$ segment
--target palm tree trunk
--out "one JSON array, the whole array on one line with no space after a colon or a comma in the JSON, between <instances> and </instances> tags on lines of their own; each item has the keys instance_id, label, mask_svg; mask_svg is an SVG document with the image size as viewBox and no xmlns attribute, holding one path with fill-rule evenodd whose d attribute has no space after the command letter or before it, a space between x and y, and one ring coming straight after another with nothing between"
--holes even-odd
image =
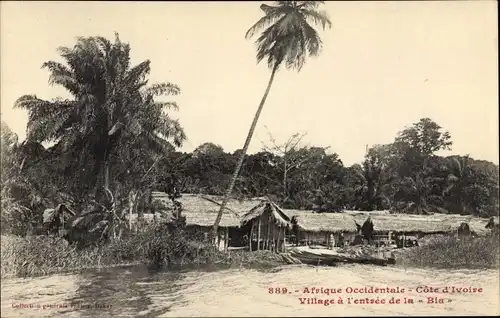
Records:
<instances>
[{"instance_id":1,"label":"palm tree trunk","mask_svg":"<svg viewBox=\"0 0 500 318\"><path fill-rule=\"evenodd\" d=\"M223 212L226 206L233 189L240 170L241 168L247 151L257 123L273 82L277 69L277 64L273 69L265 92L255 115L243 148L241 152L240 156L233 174L231 178L230 183L225 193L224 198L219 211L212 230L212 238L216 237L219 224L222 217Z\"/></svg>"}]
</instances>

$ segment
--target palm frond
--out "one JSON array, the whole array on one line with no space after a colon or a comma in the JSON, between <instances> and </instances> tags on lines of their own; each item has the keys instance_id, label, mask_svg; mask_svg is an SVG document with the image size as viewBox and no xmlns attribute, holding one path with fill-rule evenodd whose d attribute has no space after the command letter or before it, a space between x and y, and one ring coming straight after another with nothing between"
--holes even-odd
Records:
<instances>
[{"instance_id":1,"label":"palm frond","mask_svg":"<svg viewBox=\"0 0 500 318\"><path fill-rule=\"evenodd\" d=\"M323 4L326 2L322 1L299 1L299 5L296 7L300 8L311 9L315 9L320 5L318 4Z\"/></svg>"},{"instance_id":2,"label":"palm frond","mask_svg":"<svg viewBox=\"0 0 500 318\"><path fill-rule=\"evenodd\" d=\"M172 109L178 111L179 109L178 104L175 102L154 102L155 106L162 109Z\"/></svg>"},{"instance_id":3,"label":"palm frond","mask_svg":"<svg viewBox=\"0 0 500 318\"><path fill-rule=\"evenodd\" d=\"M260 63L266 56L269 68L277 68L284 61L287 68L297 69L299 72L305 63L307 55L314 56L320 53L322 46L322 42L316 30L308 24L308 21L319 25L324 29L331 27L331 22L326 12L315 10L318 4L310 1L301 2L289 1L278 1L276 6L261 5L261 9L265 12L265 16L258 20L246 33L246 39L252 36L259 30L267 27L260 35L255 42L257 46L257 62Z\"/></svg>"},{"instance_id":4,"label":"palm frond","mask_svg":"<svg viewBox=\"0 0 500 318\"><path fill-rule=\"evenodd\" d=\"M128 71L126 76L124 80L127 83L134 84L138 83L143 82L145 81L145 77L149 74L150 70L150 62L151 61L147 60L143 62L142 62L134 67Z\"/></svg>"},{"instance_id":5,"label":"palm frond","mask_svg":"<svg viewBox=\"0 0 500 318\"><path fill-rule=\"evenodd\" d=\"M78 82L75 77L74 73L66 66L60 63L52 61L47 62L43 63L42 68L47 68L51 73L49 79L49 84L52 85L56 84L62 86L75 96L79 96L78 95L80 91L80 86Z\"/></svg>"},{"instance_id":6,"label":"palm frond","mask_svg":"<svg viewBox=\"0 0 500 318\"><path fill-rule=\"evenodd\" d=\"M170 83L156 83L147 88L147 94L152 96L154 97L166 95L176 95L180 94L181 90L180 89L177 85Z\"/></svg>"},{"instance_id":7,"label":"palm frond","mask_svg":"<svg viewBox=\"0 0 500 318\"><path fill-rule=\"evenodd\" d=\"M112 44L109 40L105 38L100 36L96 36L95 39L97 43L103 51L107 54L109 54L110 51L111 53L112 48Z\"/></svg>"},{"instance_id":8,"label":"palm frond","mask_svg":"<svg viewBox=\"0 0 500 318\"><path fill-rule=\"evenodd\" d=\"M328 15L326 11L319 11L308 9L301 9L300 12L304 17L307 20L309 20L314 23L318 25L321 25L323 30L327 28L331 28L332 24Z\"/></svg>"},{"instance_id":9,"label":"palm frond","mask_svg":"<svg viewBox=\"0 0 500 318\"><path fill-rule=\"evenodd\" d=\"M28 139L38 141L49 141L58 138L62 133L73 113L73 103L70 101L46 101L38 98L34 95L24 95L17 99L13 107L28 109L29 118L27 127L28 133Z\"/></svg>"},{"instance_id":10,"label":"palm frond","mask_svg":"<svg viewBox=\"0 0 500 318\"><path fill-rule=\"evenodd\" d=\"M178 120L174 120L166 116L163 118L159 119L158 123L157 132L161 135L167 139L173 139L175 145L179 147L181 146L186 138L186 135Z\"/></svg>"},{"instance_id":11,"label":"palm frond","mask_svg":"<svg viewBox=\"0 0 500 318\"><path fill-rule=\"evenodd\" d=\"M170 152L170 151L173 147L168 140L167 140L155 135L147 133L142 140L145 145L147 145L148 149L149 149L158 154L165 154Z\"/></svg>"},{"instance_id":12,"label":"palm frond","mask_svg":"<svg viewBox=\"0 0 500 318\"><path fill-rule=\"evenodd\" d=\"M263 4L259 7L264 11L266 15L258 20L253 26L249 28L245 35L245 38L248 39L254 36L256 32L276 22L286 14L286 11L282 10L282 8L277 7L273 7Z\"/></svg>"},{"instance_id":13,"label":"palm frond","mask_svg":"<svg viewBox=\"0 0 500 318\"><path fill-rule=\"evenodd\" d=\"M308 51L309 55L314 56L318 56L322 48L322 42L320 37L316 30L313 28L308 24L303 21L302 20L303 29L302 29L304 41Z\"/></svg>"}]
</instances>

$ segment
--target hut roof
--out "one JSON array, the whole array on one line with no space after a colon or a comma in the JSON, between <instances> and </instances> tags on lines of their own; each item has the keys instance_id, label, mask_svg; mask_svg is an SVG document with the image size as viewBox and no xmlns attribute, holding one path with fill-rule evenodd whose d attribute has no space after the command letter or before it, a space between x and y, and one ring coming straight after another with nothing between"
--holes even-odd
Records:
<instances>
[{"instance_id":1,"label":"hut roof","mask_svg":"<svg viewBox=\"0 0 500 318\"><path fill-rule=\"evenodd\" d=\"M373 215L387 215L392 213L388 210L379 210L369 211L351 210L343 210L342 213L344 213L352 215L362 214Z\"/></svg>"},{"instance_id":2,"label":"hut roof","mask_svg":"<svg viewBox=\"0 0 500 318\"><path fill-rule=\"evenodd\" d=\"M252 198L243 200L232 198L227 202L226 208L241 217L242 216L247 213L256 206L267 199L263 198ZM215 202L218 206L223 202L223 196L207 195L200 195L207 200ZM183 197L194 196L191 194L184 194ZM180 200L182 203L182 198Z\"/></svg>"},{"instance_id":3,"label":"hut roof","mask_svg":"<svg viewBox=\"0 0 500 318\"><path fill-rule=\"evenodd\" d=\"M297 220L297 224L300 229L313 232L340 232L344 231L349 232L353 232L357 231L356 223L351 215L342 213L318 213L314 211L298 210L288 210L286 209L282 211L291 218L295 218Z\"/></svg>"},{"instance_id":4,"label":"hut roof","mask_svg":"<svg viewBox=\"0 0 500 318\"><path fill-rule=\"evenodd\" d=\"M278 225L283 227L287 227L291 226L290 222L291 220L283 211L279 206L267 199L263 199L260 204L254 207L244 215L242 216L241 223L243 225L252 220L258 217L264 213L269 208L275 221Z\"/></svg>"},{"instance_id":5,"label":"hut roof","mask_svg":"<svg viewBox=\"0 0 500 318\"><path fill-rule=\"evenodd\" d=\"M472 231L479 235L484 235L490 232L490 230L486 228L486 226L489 220L488 218L481 218L473 216L467 215L449 214L451 215L443 214L434 214L433 217L439 219L443 220L451 224L452 230L455 230L459 227L461 223L467 223ZM496 221L498 223L498 217Z\"/></svg>"},{"instance_id":6,"label":"hut roof","mask_svg":"<svg viewBox=\"0 0 500 318\"><path fill-rule=\"evenodd\" d=\"M198 194L182 194L180 198L176 199L182 204L182 215L186 217L186 225L195 225L207 227L213 225L217 216L222 201L221 197ZM240 224L241 214L250 210L261 202L259 199L254 199L243 201L234 199L230 199L222 216L220 224L221 227L238 227ZM153 192L152 195L153 199L161 202L168 207L173 205L171 201L166 193L158 192Z\"/></svg>"},{"instance_id":7,"label":"hut roof","mask_svg":"<svg viewBox=\"0 0 500 318\"><path fill-rule=\"evenodd\" d=\"M461 223L467 223L473 231L480 235L484 234L488 231L485 227L489 219L484 219L471 216L467 216L455 214L437 214L423 215L401 214L368 213L364 211L350 211L349 214L353 216L357 223L361 226L369 216L374 224L375 231L391 231L414 232L434 233L441 232L449 232L458 229Z\"/></svg>"}]
</instances>

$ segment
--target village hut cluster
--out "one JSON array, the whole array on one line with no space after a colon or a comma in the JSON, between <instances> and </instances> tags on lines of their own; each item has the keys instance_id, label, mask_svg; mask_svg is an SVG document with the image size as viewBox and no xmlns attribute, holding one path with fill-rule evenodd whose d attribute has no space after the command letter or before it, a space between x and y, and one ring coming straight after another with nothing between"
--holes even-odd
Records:
<instances>
[{"instance_id":1,"label":"village hut cluster","mask_svg":"<svg viewBox=\"0 0 500 318\"><path fill-rule=\"evenodd\" d=\"M251 251L264 250L283 252L290 246L321 246L330 248L357 245L367 245L405 247L417 245L422 237L430 235L482 236L498 227L498 217L487 219L468 216L445 214L420 215L392 214L387 211L346 211L335 213L283 209L265 197L246 200L233 199L228 202L220 223L216 239L219 250L246 249ZM180 206L181 215L185 218L187 231L201 239L206 239L215 221L222 201L221 197L198 194L183 194L173 202L165 192L152 192L150 213L128 215L131 229L137 232L144 224L161 220L167 221L175 219L179 210L175 206ZM48 209L44 214L44 221L49 231L54 232L75 216L74 212L64 205L60 205L54 209Z\"/></svg>"},{"instance_id":2,"label":"village hut cluster","mask_svg":"<svg viewBox=\"0 0 500 318\"><path fill-rule=\"evenodd\" d=\"M206 240L216 219L222 199L214 196L191 194L184 194L179 198L175 200L181 204L181 214L186 220L186 227L188 232ZM220 250L227 250L231 247L240 247L247 243L244 241L245 231L241 226L241 220L243 215L261 202L260 198L249 200L238 200L234 199L229 201L224 211L220 222L216 240ZM159 192L152 192L152 199L155 210L147 219L173 219L175 211L172 200L165 193ZM137 218L137 215L132 216Z\"/></svg>"},{"instance_id":3,"label":"village hut cluster","mask_svg":"<svg viewBox=\"0 0 500 318\"><path fill-rule=\"evenodd\" d=\"M221 250L237 249L258 250L269 250L277 252L285 252L288 246L311 246L340 247L366 244L380 246L393 246L402 247L415 246L422 237L430 235L448 235L467 236L484 235L491 230L486 227L489 219L450 214L415 215L401 214L392 214L387 211L344 211L340 213L331 213L300 210L283 209L266 198L256 198L249 200L230 200L221 219L217 240ZM206 238L213 225L222 201L221 197L198 194L184 194L177 200L182 206L182 214L186 219L186 226L193 233L198 233ZM153 201L161 202L165 208L172 202L165 193L153 192ZM498 216L493 222L498 225Z\"/></svg>"}]
</instances>

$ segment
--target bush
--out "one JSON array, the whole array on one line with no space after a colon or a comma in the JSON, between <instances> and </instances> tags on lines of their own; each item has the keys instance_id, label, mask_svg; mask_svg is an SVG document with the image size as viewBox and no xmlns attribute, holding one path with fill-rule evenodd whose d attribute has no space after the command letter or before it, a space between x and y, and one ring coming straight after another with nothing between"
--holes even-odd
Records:
<instances>
[{"instance_id":1,"label":"bush","mask_svg":"<svg viewBox=\"0 0 500 318\"><path fill-rule=\"evenodd\" d=\"M469 237L465 237L461 238L444 236L428 239L423 246L415 247L400 253L396 258L397 263L407 266L447 268L499 268L500 264L499 257L500 257L499 238L497 234L491 234L485 237L479 237L475 238Z\"/></svg>"}]
</instances>

